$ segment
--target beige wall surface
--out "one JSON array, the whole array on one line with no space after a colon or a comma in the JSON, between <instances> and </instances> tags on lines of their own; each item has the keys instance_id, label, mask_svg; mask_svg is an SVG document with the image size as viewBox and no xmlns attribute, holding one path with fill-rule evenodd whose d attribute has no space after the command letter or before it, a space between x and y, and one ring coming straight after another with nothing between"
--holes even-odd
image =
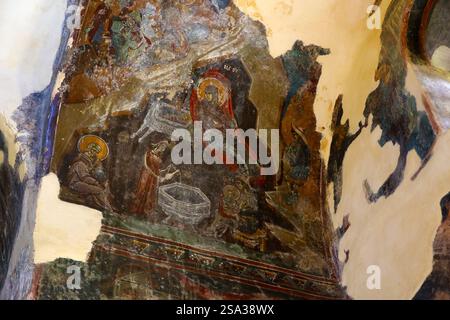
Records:
<instances>
[{"instance_id":1,"label":"beige wall surface","mask_svg":"<svg viewBox=\"0 0 450 320\"><path fill-rule=\"evenodd\" d=\"M341 243L340 251L342 259L344 250L350 249L350 261L344 266L343 282L353 298L370 298L407 299L413 296L431 270L432 258L432 242L440 218L439 199L450 190L450 174L445 165L450 155L449 145L450 134L440 137L435 149L435 154L428 165L414 182L410 178L420 165L418 157L411 152L404 182L394 196L372 205L366 201L362 187L365 178L375 187L381 185L395 166L399 148L390 144L382 148L377 143L381 132L377 129L372 133L366 130L349 150L344 165L344 192L339 211L333 217L336 228L344 215L349 214L352 225ZM366 25L368 7L373 1L363 0L235 0L236 4L245 12L262 22L267 27L271 53L274 57L282 54L291 48L294 42L299 39L306 44L315 44L331 50L331 55L318 58L324 69L319 85L315 108L318 120L318 129L324 133L323 156L327 159L330 140L328 128L334 103L340 93L344 95L344 117L349 117L353 131L361 119L367 96L378 84L373 80L380 49L380 30L369 30ZM48 82L55 50L60 41L53 36L55 26L59 26L66 3L62 0L2 0L0 4L0 38L9 50L0 50L0 97L5 108L2 112L9 115L13 108L20 104L21 98L35 90L42 89ZM60 202L57 197L58 182L55 176L49 176L44 180L39 199L35 237L36 263L45 262L60 257L84 260L92 242L99 230L101 215L92 210ZM382 290L369 291L366 286L366 268L371 265L379 265L382 272ZM411 73L408 78L412 92L418 96L420 88ZM11 21L12 13L6 16L4 12L22 14L21 22ZM12 32L8 26L7 21L19 24ZM382 14L386 11L389 1L383 1ZM13 40L20 35L23 40L19 43ZM10 78L17 79L17 83L10 83ZM24 12L29 16L23 19Z\"/></svg>"},{"instance_id":2,"label":"beige wall surface","mask_svg":"<svg viewBox=\"0 0 450 320\"><path fill-rule=\"evenodd\" d=\"M381 133L378 129L371 133L366 130L349 149L344 165L344 177L343 198L337 214L332 216L337 228L344 215L349 214L352 225L340 245L340 258L344 260L344 250L350 250L350 258L343 271L343 285L347 286L349 295L357 299L411 299L432 269L432 244L440 218L439 200L450 190L450 173L445 165L449 155L449 134L440 137L434 151L433 158L415 181L410 179L420 166L420 161L416 154L410 153L404 182L395 194L387 199L382 199L376 204L369 204L364 196L363 183L366 178L374 188L379 187L395 168L399 150L391 144L381 148L378 143ZM320 81L314 110L318 118L318 129L324 133L323 154L327 159L330 140L328 129L333 105L339 94L344 94L344 117L349 118L354 131L361 119L367 96L377 85L374 78L380 51L380 30L367 28L367 9L374 1L332 0L235 0L237 4L246 12L266 25L272 55L278 56L290 48L297 38L308 44L316 44L331 50L331 55L318 58L323 67L323 74ZM366 283L368 278L367 269L371 264L381 268L381 290L369 290ZM421 89L410 69L407 80L407 89L416 96L419 107L421 107ZM381 11L384 16L390 1L383 1Z\"/></svg>"}]
</instances>

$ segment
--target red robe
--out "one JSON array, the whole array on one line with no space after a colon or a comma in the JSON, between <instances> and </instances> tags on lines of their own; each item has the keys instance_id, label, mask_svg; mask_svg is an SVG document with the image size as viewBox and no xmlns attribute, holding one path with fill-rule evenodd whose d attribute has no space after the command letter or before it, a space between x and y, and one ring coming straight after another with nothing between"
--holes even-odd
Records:
<instances>
[{"instance_id":1,"label":"red robe","mask_svg":"<svg viewBox=\"0 0 450 320\"><path fill-rule=\"evenodd\" d=\"M135 195L135 199L132 205L131 210L132 213L140 215L144 215L152 213L157 206L157 196L158 192L160 171L161 163L161 159L152 153L148 152L146 160L146 167L142 170L137 188Z\"/></svg>"},{"instance_id":2,"label":"red robe","mask_svg":"<svg viewBox=\"0 0 450 320\"><path fill-rule=\"evenodd\" d=\"M221 107L223 112L225 116L226 114L229 120L235 120L234 116L232 100L231 95L231 86L229 80L218 71L216 70L210 70L203 75L203 78L215 78L222 82L227 89L227 94L228 98ZM191 112L191 116L194 121L201 121L198 114L197 109L199 103L198 99L197 90L193 89L191 96L190 106Z\"/></svg>"},{"instance_id":3,"label":"red robe","mask_svg":"<svg viewBox=\"0 0 450 320\"><path fill-rule=\"evenodd\" d=\"M214 78L222 82L227 89L227 100L220 107L220 111L223 115L222 120L222 125L220 129L225 134L226 129L237 129L236 121L234 116L232 100L231 89L231 85L228 79L217 70L213 69L203 74L202 78ZM193 89L190 102L190 107L191 117L193 121L205 121L202 118L202 113L200 109L202 105L198 97L198 93L196 89ZM234 164L227 165L230 170L234 172L238 170L238 166ZM223 150L223 155L224 163L226 160L226 154ZM209 128L204 128L204 130L210 129L214 129L208 127L208 123L205 125ZM220 128L213 128L218 129Z\"/></svg>"}]
</instances>

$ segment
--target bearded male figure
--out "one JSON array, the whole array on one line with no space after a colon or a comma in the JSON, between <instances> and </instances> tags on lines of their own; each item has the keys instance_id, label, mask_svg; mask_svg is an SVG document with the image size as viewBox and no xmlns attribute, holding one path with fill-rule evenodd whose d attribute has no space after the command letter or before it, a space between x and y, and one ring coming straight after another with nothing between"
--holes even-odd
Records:
<instances>
[{"instance_id":1,"label":"bearded male figure","mask_svg":"<svg viewBox=\"0 0 450 320\"><path fill-rule=\"evenodd\" d=\"M105 141L98 137L89 135L80 139L78 146L80 153L70 167L68 175L68 185L71 190L78 195L86 198L87 202L97 207L111 211L114 211L109 199L111 195L102 164L102 161L107 158L109 151L108 147Z\"/></svg>"}]
</instances>

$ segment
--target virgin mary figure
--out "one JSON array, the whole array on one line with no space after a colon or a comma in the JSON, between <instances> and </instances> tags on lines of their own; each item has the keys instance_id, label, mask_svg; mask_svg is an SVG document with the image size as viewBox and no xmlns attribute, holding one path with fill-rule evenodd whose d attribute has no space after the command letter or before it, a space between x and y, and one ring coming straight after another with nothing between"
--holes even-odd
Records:
<instances>
[{"instance_id":1,"label":"virgin mary figure","mask_svg":"<svg viewBox=\"0 0 450 320\"><path fill-rule=\"evenodd\" d=\"M234 116L231 93L231 85L228 79L218 71L214 70L211 70L203 75L196 88L194 88L191 97L191 116L194 121L202 121L204 130L213 129L217 129L225 133L226 129L236 129L238 126Z\"/></svg>"}]
</instances>

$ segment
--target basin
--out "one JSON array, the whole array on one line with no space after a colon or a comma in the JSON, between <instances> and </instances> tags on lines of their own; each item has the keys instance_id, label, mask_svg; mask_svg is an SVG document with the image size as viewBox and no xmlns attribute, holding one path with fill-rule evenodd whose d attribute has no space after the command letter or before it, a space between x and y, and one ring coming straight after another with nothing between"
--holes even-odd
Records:
<instances>
[{"instance_id":1,"label":"basin","mask_svg":"<svg viewBox=\"0 0 450 320\"><path fill-rule=\"evenodd\" d=\"M210 216L211 210L211 202L203 192L198 188L180 183L176 183L168 185L162 186L159 189L158 203L164 213L178 221L191 225L196 225Z\"/></svg>"}]
</instances>

